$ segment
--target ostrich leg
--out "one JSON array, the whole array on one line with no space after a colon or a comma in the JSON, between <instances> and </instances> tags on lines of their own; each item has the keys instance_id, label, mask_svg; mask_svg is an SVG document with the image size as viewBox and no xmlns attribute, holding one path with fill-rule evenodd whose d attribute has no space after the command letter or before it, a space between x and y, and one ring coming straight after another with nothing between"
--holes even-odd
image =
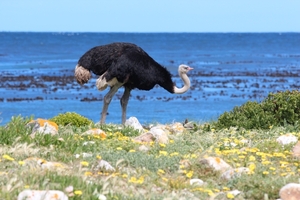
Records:
<instances>
[{"instance_id":1,"label":"ostrich leg","mask_svg":"<svg viewBox=\"0 0 300 200\"><path fill-rule=\"evenodd\" d=\"M100 123L102 124L106 122L105 121L107 113L108 107L114 95L122 85L121 83L118 83L116 84L110 88L110 90L104 97L103 107L101 115Z\"/></svg>"},{"instance_id":2,"label":"ostrich leg","mask_svg":"<svg viewBox=\"0 0 300 200\"><path fill-rule=\"evenodd\" d=\"M127 105L129 100L131 89L130 89L126 87L125 88L124 93L120 101L122 109L122 124L125 124L126 118Z\"/></svg>"}]
</instances>

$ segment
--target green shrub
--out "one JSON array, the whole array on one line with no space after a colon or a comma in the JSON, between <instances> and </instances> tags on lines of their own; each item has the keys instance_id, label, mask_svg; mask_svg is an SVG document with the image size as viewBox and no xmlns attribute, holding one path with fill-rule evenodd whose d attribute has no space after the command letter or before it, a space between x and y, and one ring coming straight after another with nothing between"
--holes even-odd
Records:
<instances>
[{"instance_id":1,"label":"green shrub","mask_svg":"<svg viewBox=\"0 0 300 200\"><path fill-rule=\"evenodd\" d=\"M248 101L244 104L240 106L234 107L233 111L223 113L218 119L214 125L218 128L228 128L232 126L237 127L241 127L247 129L267 129L271 126L281 126L289 124L292 125L298 124L300 113L300 91L283 91L285 92L270 93L266 99L264 99L261 103Z\"/></svg>"},{"instance_id":2,"label":"green shrub","mask_svg":"<svg viewBox=\"0 0 300 200\"><path fill-rule=\"evenodd\" d=\"M64 126L70 124L77 127L89 125L93 123L92 121L87 118L80 115L76 113L72 112L67 112L63 114L60 114L48 120L55 122L56 124Z\"/></svg>"}]
</instances>

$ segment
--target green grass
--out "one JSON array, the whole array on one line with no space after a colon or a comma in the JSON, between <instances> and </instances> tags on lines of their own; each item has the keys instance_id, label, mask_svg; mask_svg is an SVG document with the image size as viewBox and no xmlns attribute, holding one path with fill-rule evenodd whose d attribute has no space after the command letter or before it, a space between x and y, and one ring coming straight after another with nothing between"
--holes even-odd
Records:
<instances>
[{"instance_id":1,"label":"green grass","mask_svg":"<svg viewBox=\"0 0 300 200\"><path fill-rule=\"evenodd\" d=\"M41 190L52 189L63 190L71 184L78 193L68 199L98 199L99 194L103 194L109 199L162 199L166 198L173 199L207 199L221 192L215 199L226 199L227 192L231 190L238 190L243 192L234 199L264 199L267 195L268 199L279 199L279 191L281 187L290 182L299 182L298 177L300 170L299 160L292 157L291 152L293 145L282 146L276 142L276 138L283 134L290 133L298 137L300 136L298 126L272 127L268 130L249 130L232 128L228 129L215 130L211 123L201 124L195 123L192 130L186 130L181 134L169 134L170 143L164 145L156 143L145 144L150 150L146 152L138 150L142 144L132 141L139 133L133 129L119 125L97 125L93 124L80 127L70 125L60 126L58 136L36 134L34 138L30 137L31 130L25 127L30 118L15 117L6 125L0 127L0 199L15 199L20 192L26 188ZM253 173L241 175L228 181L220 178L220 174L204 166L199 161L206 156L218 156L234 167L244 167L255 166ZM107 135L106 139L90 135L82 135L83 132L95 127L104 130ZM99 161L100 157L111 164L116 170L112 172L100 170L95 167ZM57 162L61 164L45 170L38 162L38 158L48 162ZM192 178L201 178L206 184L202 186L191 186L188 181Z\"/></svg>"}]
</instances>

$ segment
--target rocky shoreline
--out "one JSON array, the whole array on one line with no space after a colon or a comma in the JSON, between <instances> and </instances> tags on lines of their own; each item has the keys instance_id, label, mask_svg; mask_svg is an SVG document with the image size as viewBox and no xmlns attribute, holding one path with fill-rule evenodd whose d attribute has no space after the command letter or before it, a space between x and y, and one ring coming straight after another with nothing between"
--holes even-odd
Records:
<instances>
[{"instance_id":1,"label":"rocky shoreline","mask_svg":"<svg viewBox=\"0 0 300 200\"><path fill-rule=\"evenodd\" d=\"M263 96L265 96L270 92L274 92L282 90L296 90L300 88L300 81L296 79L300 73L300 69L292 68L288 69L281 69L258 71L254 72L250 71L239 71L235 72L218 70L205 72L201 71L194 71L189 76L191 79L191 91L185 95L176 96L165 93L157 96L155 95L149 96L145 94L136 94L131 97L140 101L151 100L151 98L164 101L178 100L196 100L200 98L206 99L209 98L220 98L224 97L250 99L259 99ZM4 95L0 95L0 102L38 101L45 100L59 100L71 98L86 102L97 101L103 100L104 93L99 93L94 85L94 80L82 87L77 83L73 75L73 70L62 70L55 73L35 74L33 69L31 73L27 71L26 76L21 73L2 72L0 76L0 86L1 90ZM66 97L61 94L67 94L72 92L72 97ZM178 76L174 76L174 80L180 84ZM25 95L19 96L18 93L25 93ZM119 98L121 94L116 96Z\"/></svg>"}]
</instances>

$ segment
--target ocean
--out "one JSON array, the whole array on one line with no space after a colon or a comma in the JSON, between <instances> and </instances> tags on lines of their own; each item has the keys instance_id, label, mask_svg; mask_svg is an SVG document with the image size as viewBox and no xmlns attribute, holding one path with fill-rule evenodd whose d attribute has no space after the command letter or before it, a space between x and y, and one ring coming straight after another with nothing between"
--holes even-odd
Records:
<instances>
[{"instance_id":1,"label":"ocean","mask_svg":"<svg viewBox=\"0 0 300 200\"><path fill-rule=\"evenodd\" d=\"M74 69L78 60L86 51L95 46L116 42L131 42L141 47L153 58L168 69L172 73L175 84L180 87L182 83L177 74L178 64L187 64L194 68L189 74L191 82L191 88L187 93L179 95L171 94L158 86L150 91L132 90L127 111L127 118L134 116L143 124L159 122L163 123L182 122L186 120L193 121L200 123L215 120L223 113L243 104L248 101L261 101L271 92L287 90L298 90L300 86L299 76L300 72L300 33L68 33L0 32L0 125L4 125L10 121L13 116L41 118L47 119L66 112L76 112L96 122L99 121L104 96L109 90L99 92L94 84L98 76L94 76L87 85L81 86L74 79ZM106 123L121 123L121 109L119 99L122 94L122 88L115 96L109 107Z\"/></svg>"}]
</instances>

